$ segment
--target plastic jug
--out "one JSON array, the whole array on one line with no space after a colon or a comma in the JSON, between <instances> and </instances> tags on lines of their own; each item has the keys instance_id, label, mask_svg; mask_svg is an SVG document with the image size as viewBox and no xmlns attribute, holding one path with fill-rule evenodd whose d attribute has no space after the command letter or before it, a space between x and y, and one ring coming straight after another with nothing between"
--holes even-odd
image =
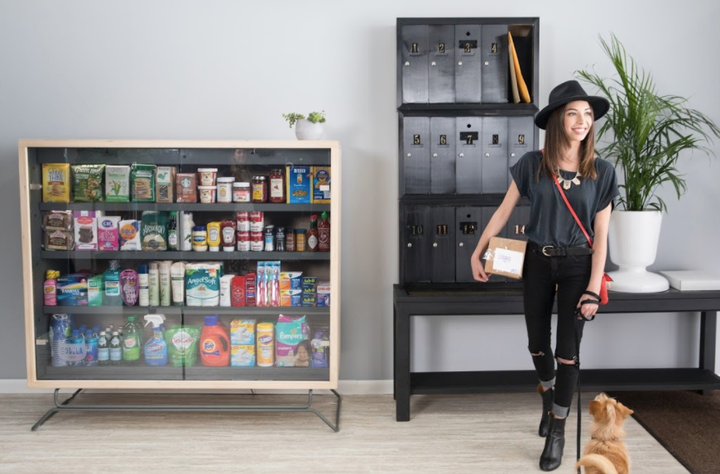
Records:
<instances>
[{"instance_id":1,"label":"plastic jug","mask_svg":"<svg viewBox=\"0 0 720 474\"><path fill-rule=\"evenodd\" d=\"M206 315L200 339L200 354L202 365L211 367L228 366L230 358L230 344L229 333L225 326L218 324L218 315Z\"/></svg>"}]
</instances>

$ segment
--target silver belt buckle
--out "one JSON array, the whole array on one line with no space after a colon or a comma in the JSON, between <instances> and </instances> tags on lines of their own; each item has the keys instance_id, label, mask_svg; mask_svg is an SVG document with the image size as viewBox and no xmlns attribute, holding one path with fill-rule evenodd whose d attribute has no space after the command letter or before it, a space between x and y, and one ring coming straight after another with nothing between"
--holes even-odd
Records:
<instances>
[{"instance_id":1,"label":"silver belt buckle","mask_svg":"<svg viewBox=\"0 0 720 474\"><path fill-rule=\"evenodd\" d=\"M543 255L547 257L551 257L552 256L547 253L546 249L552 249L553 247L549 245L545 246L543 246L541 250Z\"/></svg>"}]
</instances>

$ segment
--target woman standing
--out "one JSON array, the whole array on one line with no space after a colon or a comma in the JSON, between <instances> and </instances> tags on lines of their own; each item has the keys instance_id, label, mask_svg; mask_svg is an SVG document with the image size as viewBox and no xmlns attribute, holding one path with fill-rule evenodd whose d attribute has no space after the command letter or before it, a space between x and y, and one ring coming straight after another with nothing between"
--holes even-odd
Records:
<instances>
[{"instance_id":1,"label":"woman standing","mask_svg":"<svg viewBox=\"0 0 720 474\"><path fill-rule=\"evenodd\" d=\"M600 288L606 259L608 226L614 198L619 194L615 172L611 164L595 156L594 121L602 117L609 109L609 102L603 98L587 95L578 82L573 80L559 85L550 92L549 104L536 115L535 124L546 131L544 150L528 152L510 169L512 181L503 201L487 225L471 258L474 279L483 282L489 280L481 261L490 239L503 229L522 195L530 199L530 217L526 227L528 242L523 271L523 290L525 318L531 355L539 380L538 389L543 399L543 410L538 434L547 438L540 460L540 468L545 471L554 470L560 465L564 446L564 427L578 379L577 361L580 340L576 341L576 332L581 337L585 319L594 316L598 308ZM555 182L555 178L563 189L570 203L594 242L593 249L567 207ZM551 347L551 319L553 304L556 294L558 312L555 351Z\"/></svg>"}]
</instances>

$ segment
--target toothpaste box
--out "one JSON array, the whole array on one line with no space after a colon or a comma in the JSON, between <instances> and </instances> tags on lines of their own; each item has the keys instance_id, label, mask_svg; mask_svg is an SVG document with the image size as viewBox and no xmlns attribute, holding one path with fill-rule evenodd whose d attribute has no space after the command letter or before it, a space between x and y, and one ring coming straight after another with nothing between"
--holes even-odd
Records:
<instances>
[{"instance_id":1,"label":"toothpaste box","mask_svg":"<svg viewBox=\"0 0 720 474\"><path fill-rule=\"evenodd\" d=\"M330 282L319 282L317 286L317 290L316 295L317 295L316 302L317 307L330 307Z\"/></svg>"},{"instance_id":2,"label":"toothpaste box","mask_svg":"<svg viewBox=\"0 0 720 474\"><path fill-rule=\"evenodd\" d=\"M81 251L98 251L98 219L101 215L101 211L94 211L82 210L80 211L73 211L74 225L75 249Z\"/></svg>"},{"instance_id":3,"label":"toothpaste box","mask_svg":"<svg viewBox=\"0 0 720 474\"><path fill-rule=\"evenodd\" d=\"M311 168L307 166L288 166L286 170L287 194L287 203L294 204L310 204L312 201L312 177Z\"/></svg>"},{"instance_id":4,"label":"toothpaste box","mask_svg":"<svg viewBox=\"0 0 720 474\"><path fill-rule=\"evenodd\" d=\"M256 350L255 345L233 345L231 347L231 352L230 365L233 367L251 367L256 365Z\"/></svg>"},{"instance_id":5,"label":"toothpaste box","mask_svg":"<svg viewBox=\"0 0 720 474\"><path fill-rule=\"evenodd\" d=\"M255 326L256 320L252 319L234 319L231 321L230 332L231 345L255 345Z\"/></svg>"},{"instance_id":6,"label":"toothpaste box","mask_svg":"<svg viewBox=\"0 0 720 474\"><path fill-rule=\"evenodd\" d=\"M119 251L119 226L121 217L117 216L105 216L98 219L98 246L101 251Z\"/></svg>"}]
</instances>

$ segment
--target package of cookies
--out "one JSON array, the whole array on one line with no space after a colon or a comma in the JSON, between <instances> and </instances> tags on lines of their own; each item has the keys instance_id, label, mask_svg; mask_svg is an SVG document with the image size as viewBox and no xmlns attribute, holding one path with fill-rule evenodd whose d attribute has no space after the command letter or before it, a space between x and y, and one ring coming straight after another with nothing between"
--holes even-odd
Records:
<instances>
[{"instance_id":1,"label":"package of cookies","mask_svg":"<svg viewBox=\"0 0 720 474\"><path fill-rule=\"evenodd\" d=\"M104 193L103 185L105 169L105 164L99 164L95 165L86 164L82 165L71 165L73 180L73 200L76 202L93 202L104 201Z\"/></svg>"},{"instance_id":2,"label":"package of cookies","mask_svg":"<svg viewBox=\"0 0 720 474\"><path fill-rule=\"evenodd\" d=\"M70 201L70 191L71 187L70 178L70 165L66 163L46 163L42 165L42 190L43 202L59 202L66 203Z\"/></svg>"},{"instance_id":3,"label":"package of cookies","mask_svg":"<svg viewBox=\"0 0 720 474\"><path fill-rule=\"evenodd\" d=\"M133 164L131 172L131 187L132 201L139 202L155 202L155 183L156 165L141 164Z\"/></svg>"}]
</instances>

